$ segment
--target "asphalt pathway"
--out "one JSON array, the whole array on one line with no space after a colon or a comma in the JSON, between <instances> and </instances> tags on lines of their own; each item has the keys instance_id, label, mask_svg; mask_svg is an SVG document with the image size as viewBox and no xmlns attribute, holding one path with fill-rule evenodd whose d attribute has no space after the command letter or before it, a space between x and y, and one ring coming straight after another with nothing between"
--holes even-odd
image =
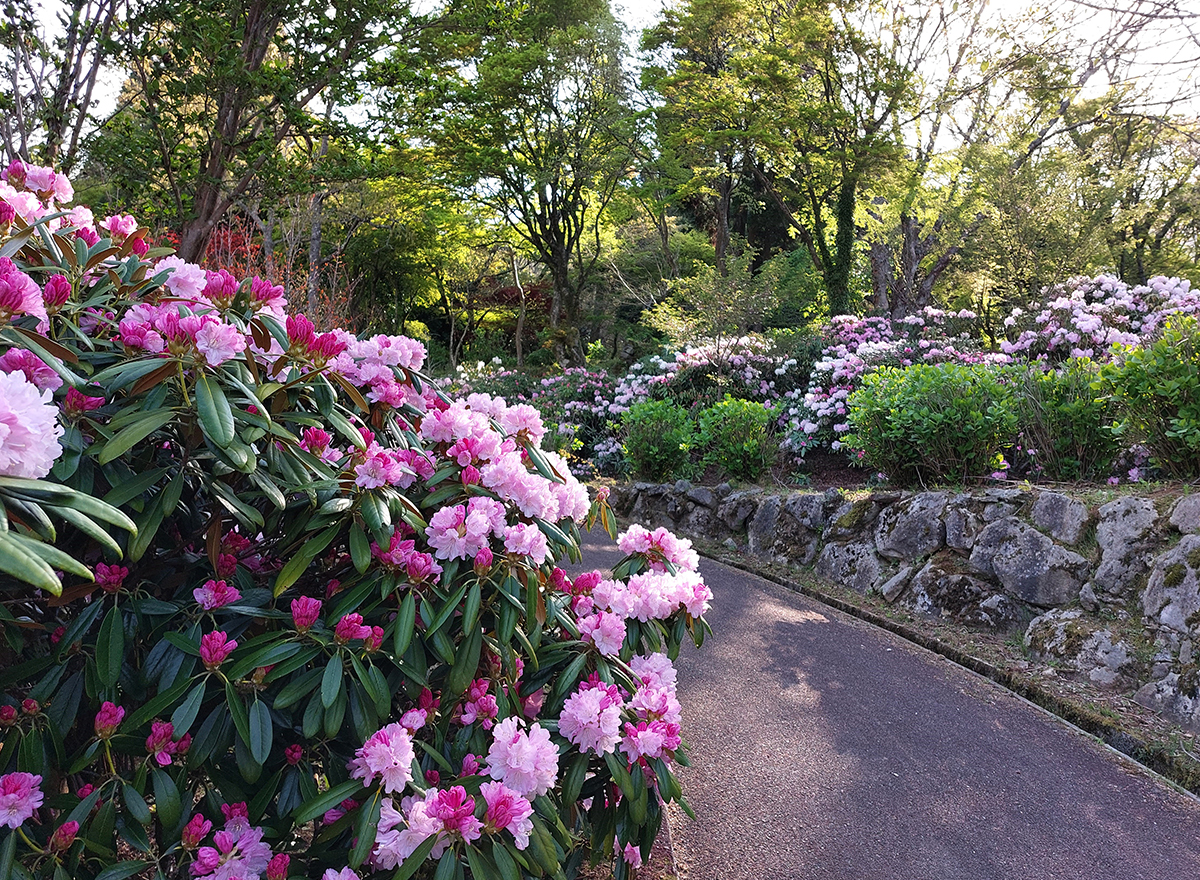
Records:
<instances>
[{"instance_id":1,"label":"asphalt pathway","mask_svg":"<svg viewBox=\"0 0 1200 880\"><path fill-rule=\"evenodd\" d=\"M682 877L692 880L778 880L797 878L929 880L1165 880L1200 877L1200 804L993 683L888 633L759 578L704 559L700 568L716 597L709 618L715 633L699 651L685 649L677 664L685 733L693 765L680 771L685 794L698 817L694 822L678 811L671 816L673 846ZM588 567L610 567L620 555L606 539L588 538L584 559Z\"/></svg>"}]
</instances>

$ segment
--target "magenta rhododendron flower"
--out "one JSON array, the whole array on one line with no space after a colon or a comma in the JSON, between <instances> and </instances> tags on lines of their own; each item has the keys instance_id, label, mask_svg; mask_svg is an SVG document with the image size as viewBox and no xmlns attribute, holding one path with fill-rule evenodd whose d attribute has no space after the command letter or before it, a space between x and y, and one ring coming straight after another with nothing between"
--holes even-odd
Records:
<instances>
[{"instance_id":1,"label":"magenta rhododendron flower","mask_svg":"<svg viewBox=\"0 0 1200 880\"><path fill-rule=\"evenodd\" d=\"M126 714L125 709L105 700L95 718L94 726L97 737L101 739L109 739L114 733Z\"/></svg>"},{"instance_id":2,"label":"magenta rhododendron flower","mask_svg":"<svg viewBox=\"0 0 1200 880\"><path fill-rule=\"evenodd\" d=\"M15 772L0 777L0 825L4 825L11 829L15 829L32 816L43 803L43 794L40 788L42 776L23 772Z\"/></svg>"},{"instance_id":3,"label":"magenta rhododendron flower","mask_svg":"<svg viewBox=\"0 0 1200 880\"><path fill-rule=\"evenodd\" d=\"M285 880L290 863L290 855L283 853L279 853L274 856L267 865L266 872L267 880Z\"/></svg>"},{"instance_id":4,"label":"magenta rhododendron flower","mask_svg":"<svg viewBox=\"0 0 1200 880\"><path fill-rule=\"evenodd\" d=\"M521 728L519 719L511 716L497 724L493 731L493 741L487 756L488 774L524 796L535 797L548 793L556 781L558 769L558 748L551 742L549 732L535 722L527 732Z\"/></svg>"},{"instance_id":5,"label":"magenta rhododendron flower","mask_svg":"<svg viewBox=\"0 0 1200 880\"><path fill-rule=\"evenodd\" d=\"M211 830L213 826L212 822L207 820L202 814L196 813L185 826L181 835L181 842L185 849L196 849Z\"/></svg>"},{"instance_id":6,"label":"magenta rhododendron flower","mask_svg":"<svg viewBox=\"0 0 1200 880\"><path fill-rule=\"evenodd\" d=\"M391 794L402 792L412 778L412 765L414 754L412 736L400 723L391 723L372 735L356 753L356 757L348 764L352 778L362 779L365 786L369 786L377 776L381 779L384 791Z\"/></svg>"},{"instance_id":7,"label":"magenta rhododendron flower","mask_svg":"<svg viewBox=\"0 0 1200 880\"><path fill-rule=\"evenodd\" d=\"M525 798L506 786L501 782L492 781L483 783L480 791L487 804L487 808L484 821L484 830L491 835L506 830L513 835L518 850L524 850L528 845L533 826L531 818L534 806Z\"/></svg>"},{"instance_id":8,"label":"magenta rhododendron flower","mask_svg":"<svg viewBox=\"0 0 1200 880\"><path fill-rule=\"evenodd\" d=\"M428 801L427 812L441 822L445 832L455 836L468 843L481 837L482 822L474 816L475 802L474 797L468 796L463 786L454 786L444 790L437 790L435 796Z\"/></svg>"},{"instance_id":9,"label":"magenta rhododendron flower","mask_svg":"<svg viewBox=\"0 0 1200 880\"><path fill-rule=\"evenodd\" d=\"M466 693L460 720L463 725L469 725L478 720L485 730L492 729L494 720L498 714L498 704L495 696L489 693L490 679L482 678L472 682Z\"/></svg>"},{"instance_id":10,"label":"magenta rhododendron flower","mask_svg":"<svg viewBox=\"0 0 1200 880\"><path fill-rule=\"evenodd\" d=\"M226 581L209 579L203 586L195 589L193 593L195 599L203 610L213 610L233 603L241 598L240 591L235 587L229 585Z\"/></svg>"},{"instance_id":11,"label":"magenta rhododendron flower","mask_svg":"<svg viewBox=\"0 0 1200 880\"><path fill-rule=\"evenodd\" d=\"M154 758L160 766L169 766L172 762L172 756L177 750L176 744L173 740L174 732L173 723L156 720L151 723L151 732L146 741L146 749Z\"/></svg>"},{"instance_id":12,"label":"magenta rhododendron flower","mask_svg":"<svg viewBox=\"0 0 1200 880\"><path fill-rule=\"evenodd\" d=\"M351 613L343 616L338 622L335 628L335 639L343 644L356 639L369 639L372 635L372 627L364 625L362 615L357 613Z\"/></svg>"},{"instance_id":13,"label":"magenta rhododendron flower","mask_svg":"<svg viewBox=\"0 0 1200 880\"><path fill-rule=\"evenodd\" d=\"M299 632L307 632L314 624L319 617L322 606L321 600L315 598L302 596L292 600L290 607L294 625Z\"/></svg>"},{"instance_id":14,"label":"magenta rhododendron flower","mask_svg":"<svg viewBox=\"0 0 1200 880\"><path fill-rule=\"evenodd\" d=\"M96 564L94 574L96 584L102 588L105 592L114 593L120 589L129 574L128 568L117 565L108 565L102 562Z\"/></svg>"},{"instance_id":15,"label":"magenta rhododendron flower","mask_svg":"<svg viewBox=\"0 0 1200 880\"><path fill-rule=\"evenodd\" d=\"M28 380L23 372L0 373L0 475L40 479L47 475L62 451L58 441L65 429L57 422L58 408L51 402L51 392L40 390Z\"/></svg>"},{"instance_id":16,"label":"magenta rhododendron flower","mask_svg":"<svg viewBox=\"0 0 1200 880\"><path fill-rule=\"evenodd\" d=\"M0 370L6 373L21 372L40 391L56 391L62 386L63 381L60 375L33 352L25 349L11 348L0 357Z\"/></svg>"},{"instance_id":17,"label":"magenta rhododendron flower","mask_svg":"<svg viewBox=\"0 0 1200 880\"><path fill-rule=\"evenodd\" d=\"M214 670L219 667L238 645L236 640L229 639L226 633L222 631L215 631L202 635L199 648L201 659L207 669Z\"/></svg>"},{"instance_id":18,"label":"magenta rhododendron flower","mask_svg":"<svg viewBox=\"0 0 1200 880\"><path fill-rule=\"evenodd\" d=\"M64 852L70 848L75 839L80 827L79 823L75 821L67 821L56 829L49 840L48 847L51 852L60 853Z\"/></svg>"}]
</instances>

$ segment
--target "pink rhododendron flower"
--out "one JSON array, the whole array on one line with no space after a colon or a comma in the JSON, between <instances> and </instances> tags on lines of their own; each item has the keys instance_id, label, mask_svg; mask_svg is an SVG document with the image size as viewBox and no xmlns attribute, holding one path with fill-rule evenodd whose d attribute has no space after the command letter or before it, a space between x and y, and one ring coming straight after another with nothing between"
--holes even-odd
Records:
<instances>
[{"instance_id":1,"label":"pink rhododendron flower","mask_svg":"<svg viewBox=\"0 0 1200 880\"><path fill-rule=\"evenodd\" d=\"M262 841L263 829L255 827L236 827L231 830L227 822L226 828L215 833L213 837L214 847L200 847L190 870L193 876L207 880L236 880L260 877L270 863L272 855L269 846Z\"/></svg>"},{"instance_id":2,"label":"pink rhododendron flower","mask_svg":"<svg viewBox=\"0 0 1200 880\"><path fill-rule=\"evenodd\" d=\"M377 776L381 778L384 791L390 794L401 792L412 779L412 764L414 756L413 742L409 731L399 723L391 723L373 734L356 753L356 757L348 764L352 778L362 779L364 786L369 786Z\"/></svg>"},{"instance_id":3,"label":"pink rhododendron flower","mask_svg":"<svg viewBox=\"0 0 1200 880\"><path fill-rule=\"evenodd\" d=\"M266 876L267 880L284 880L287 876L290 863L290 855L283 853L279 853L274 856L267 865L266 872Z\"/></svg>"},{"instance_id":4,"label":"pink rhododendron flower","mask_svg":"<svg viewBox=\"0 0 1200 880\"><path fill-rule=\"evenodd\" d=\"M209 366L217 366L233 358L246 349L246 336L235 327L216 320L205 321L196 333L194 341L197 350Z\"/></svg>"},{"instance_id":5,"label":"pink rhododendron flower","mask_svg":"<svg viewBox=\"0 0 1200 880\"><path fill-rule=\"evenodd\" d=\"M614 751L621 738L621 713L624 705L616 685L605 685L598 682L584 682L578 690L566 700L559 721L559 731L583 751L591 751L599 755Z\"/></svg>"},{"instance_id":6,"label":"pink rhododendron flower","mask_svg":"<svg viewBox=\"0 0 1200 880\"><path fill-rule=\"evenodd\" d=\"M122 240L135 232L139 227L135 218L127 214L122 215L111 215L100 222L100 227L109 233L114 240Z\"/></svg>"},{"instance_id":7,"label":"pink rhododendron flower","mask_svg":"<svg viewBox=\"0 0 1200 880\"><path fill-rule=\"evenodd\" d=\"M274 285L270 282L254 275L251 282L251 306L255 312L269 315L281 321L285 321L287 303L282 286Z\"/></svg>"},{"instance_id":8,"label":"pink rhododendron flower","mask_svg":"<svg viewBox=\"0 0 1200 880\"><path fill-rule=\"evenodd\" d=\"M172 762L172 756L177 750L177 745L173 740L174 732L173 723L156 720L152 722L151 733L146 740L146 749L154 758L160 766L169 766Z\"/></svg>"},{"instance_id":9,"label":"pink rhododendron flower","mask_svg":"<svg viewBox=\"0 0 1200 880\"><path fill-rule=\"evenodd\" d=\"M488 544L491 536L501 537L505 524L503 505L493 499L482 497L474 497L467 504L441 508L430 519L426 532L426 537L437 558L450 560L471 558Z\"/></svg>"},{"instance_id":10,"label":"pink rhododendron flower","mask_svg":"<svg viewBox=\"0 0 1200 880\"><path fill-rule=\"evenodd\" d=\"M57 422L58 408L52 403L50 390L41 391L27 379L23 372L0 373L0 475L40 479L48 474L62 450L58 441L65 429Z\"/></svg>"},{"instance_id":11,"label":"pink rhododendron flower","mask_svg":"<svg viewBox=\"0 0 1200 880\"><path fill-rule=\"evenodd\" d=\"M578 626L582 640L594 643L599 653L605 656L617 656L626 636L626 627L623 617L613 613L603 611L578 619Z\"/></svg>"},{"instance_id":12,"label":"pink rhododendron flower","mask_svg":"<svg viewBox=\"0 0 1200 880\"><path fill-rule=\"evenodd\" d=\"M68 300L72 291L71 283L65 275L55 274L48 279L43 290L43 301L48 314L55 314Z\"/></svg>"},{"instance_id":13,"label":"pink rhododendron flower","mask_svg":"<svg viewBox=\"0 0 1200 880\"><path fill-rule=\"evenodd\" d=\"M343 616L338 622L335 628L335 639L343 644L356 639L369 639L372 635L372 627L364 625L362 615L357 613L351 613Z\"/></svg>"},{"instance_id":14,"label":"pink rhododendron flower","mask_svg":"<svg viewBox=\"0 0 1200 880\"><path fill-rule=\"evenodd\" d=\"M226 633L222 631L215 631L202 635L199 646L200 656L206 668L211 671L217 669L239 644L236 640L229 639Z\"/></svg>"},{"instance_id":15,"label":"pink rhododendron flower","mask_svg":"<svg viewBox=\"0 0 1200 880\"><path fill-rule=\"evenodd\" d=\"M644 865L640 849L631 844L626 844L622 852L622 856L625 862L635 869L640 868Z\"/></svg>"},{"instance_id":16,"label":"pink rhododendron flower","mask_svg":"<svg viewBox=\"0 0 1200 880\"><path fill-rule=\"evenodd\" d=\"M468 843L480 838L483 823L474 816L475 800L467 794L463 786L455 786L444 790L436 790L436 795L427 801L427 813L441 822L445 832Z\"/></svg>"},{"instance_id":17,"label":"pink rhododendron flower","mask_svg":"<svg viewBox=\"0 0 1200 880\"><path fill-rule=\"evenodd\" d=\"M0 357L0 370L6 373L21 372L40 391L56 391L62 386L63 381L60 375L33 352L25 349L11 348Z\"/></svg>"},{"instance_id":18,"label":"pink rhododendron flower","mask_svg":"<svg viewBox=\"0 0 1200 880\"><path fill-rule=\"evenodd\" d=\"M240 591L223 580L208 579L202 587L196 588L193 592L195 599L203 610L213 610L231 604L241 598Z\"/></svg>"},{"instance_id":19,"label":"pink rhododendron flower","mask_svg":"<svg viewBox=\"0 0 1200 880\"><path fill-rule=\"evenodd\" d=\"M493 740L487 758L489 775L524 796L537 797L547 793L554 786L558 770L558 748L551 742L549 733L538 724L533 724L527 732L521 729L519 719L510 717L497 724L493 731Z\"/></svg>"},{"instance_id":20,"label":"pink rhododendron flower","mask_svg":"<svg viewBox=\"0 0 1200 880\"><path fill-rule=\"evenodd\" d=\"M338 871L331 869L327 869L322 876L321 880L361 880L360 876L348 866Z\"/></svg>"},{"instance_id":21,"label":"pink rhododendron flower","mask_svg":"<svg viewBox=\"0 0 1200 880\"><path fill-rule=\"evenodd\" d=\"M30 818L43 803L43 794L40 788L42 776L23 772L15 772L0 777L0 824L16 830L24 821Z\"/></svg>"},{"instance_id":22,"label":"pink rhododendron flower","mask_svg":"<svg viewBox=\"0 0 1200 880\"><path fill-rule=\"evenodd\" d=\"M67 392L62 406L64 414L72 420L76 420L86 413L94 411L104 405L105 397L94 397L84 395L75 388L69 388Z\"/></svg>"},{"instance_id":23,"label":"pink rhododendron flower","mask_svg":"<svg viewBox=\"0 0 1200 880\"><path fill-rule=\"evenodd\" d=\"M513 836L518 850L523 850L529 845L529 836L533 828L531 817L533 810L532 804L518 793L507 787L502 782L493 781L482 783L481 793L487 804L484 822L485 833L493 834L508 830Z\"/></svg>"},{"instance_id":24,"label":"pink rhododendron flower","mask_svg":"<svg viewBox=\"0 0 1200 880\"><path fill-rule=\"evenodd\" d=\"M523 523L519 523L508 527L504 531L504 542L505 548L508 553L527 558L537 565L544 563L549 553L549 547L546 537L538 527Z\"/></svg>"},{"instance_id":25,"label":"pink rhododendron flower","mask_svg":"<svg viewBox=\"0 0 1200 880\"><path fill-rule=\"evenodd\" d=\"M105 592L112 593L119 591L129 573L128 568L117 565L108 565L101 562L96 564L94 575L96 584L102 588Z\"/></svg>"},{"instance_id":26,"label":"pink rhododendron flower","mask_svg":"<svg viewBox=\"0 0 1200 880\"><path fill-rule=\"evenodd\" d=\"M466 693L460 720L463 725L469 725L478 720L485 731L492 729L494 721L498 714L498 704L495 696L489 693L490 679L482 678L472 682Z\"/></svg>"},{"instance_id":27,"label":"pink rhododendron flower","mask_svg":"<svg viewBox=\"0 0 1200 880\"><path fill-rule=\"evenodd\" d=\"M189 302L203 301L203 293L207 283L207 272L200 266L187 262L176 256L168 256L155 263L153 273L157 275L166 271L170 273L163 283L164 287L173 295Z\"/></svg>"},{"instance_id":28,"label":"pink rhododendron flower","mask_svg":"<svg viewBox=\"0 0 1200 880\"><path fill-rule=\"evenodd\" d=\"M373 861L376 866L385 870L392 870L405 860L430 837L438 837L429 855L430 859L439 859L451 842L449 836L444 834L442 821L428 811L431 803L438 796L438 790L430 788L422 799L407 797L400 803L403 811L397 810L390 800L383 800L373 856Z\"/></svg>"}]
</instances>

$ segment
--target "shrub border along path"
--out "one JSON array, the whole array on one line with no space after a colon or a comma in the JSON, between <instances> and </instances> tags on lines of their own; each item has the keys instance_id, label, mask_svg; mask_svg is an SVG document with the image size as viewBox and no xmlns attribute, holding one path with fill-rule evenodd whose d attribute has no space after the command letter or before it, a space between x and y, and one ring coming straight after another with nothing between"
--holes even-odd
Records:
<instances>
[{"instance_id":1,"label":"shrub border along path","mask_svg":"<svg viewBox=\"0 0 1200 880\"><path fill-rule=\"evenodd\" d=\"M1173 787L1200 801L1200 761L1181 748L1173 748L1166 742L1152 740L1080 701L1069 699L1038 682L1030 672L1006 669L897 618L909 617L916 623L920 618L888 605L886 615L875 608L867 597L823 583L814 575L752 558L708 541L693 539L694 546L702 556L762 578L904 638L1000 685L1019 697L1075 727L1164 780Z\"/></svg>"}]
</instances>

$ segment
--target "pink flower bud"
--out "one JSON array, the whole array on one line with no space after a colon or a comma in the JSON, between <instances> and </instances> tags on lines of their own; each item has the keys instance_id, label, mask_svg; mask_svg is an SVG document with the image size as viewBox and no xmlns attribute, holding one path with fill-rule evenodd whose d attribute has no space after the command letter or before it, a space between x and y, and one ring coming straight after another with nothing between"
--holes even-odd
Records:
<instances>
[{"instance_id":1,"label":"pink flower bud","mask_svg":"<svg viewBox=\"0 0 1200 880\"><path fill-rule=\"evenodd\" d=\"M114 732L125 716L125 709L106 700L102 705L95 718L94 724L97 737L101 739L110 739Z\"/></svg>"},{"instance_id":2,"label":"pink flower bud","mask_svg":"<svg viewBox=\"0 0 1200 880\"><path fill-rule=\"evenodd\" d=\"M424 777L425 781L428 786L437 786L440 781L440 774L437 770L432 769L424 771Z\"/></svg>"},{"instance_id":3,"label":"pink flower bud","mask_svg":"<svg viewBox=\"0 0 1200 880\"><path fill-rule=\"evenodd\" d=\"M155 720L152 724L151 734L146 741L146 751L152 755L160 766L169 766L172 762L172 755L175 750L175 744L173 740L174 729L172 723Z\"/></svg>"},{"instance_id":4,"label":"pink flower bud","mask_svg":"<svg viewBox=\"0 0 1200 880\"><path fill-rule=\"evenodd\" d=\"M21 709L24 714L31 716L38 714L40 707L39 703L33 699L27 698L22 701Z\"/></svg>"},{"instance_id":5,"label":"pink flower bud","mask_svg":"<svg viewBox=\"0 0 1200 880\"><path fill-rule=\"evenodd\" d=\"M493 566L494 558L492 551L487 547L482 547L476 554L474 558L474 570L477 575L482 577Z\"/></svg>"},{"instance_id":6,"label":"pink flower bud","mask_svg":"<svg viewBox=\"0 0 1200 880\"><path fill-rule=\"evenodd\" d=\"M266 874L267 880L285 880L287 875L290 862L290 856L284 853L280 853L273 856L266 868Z\"/></svg>"},{"instance_id":7,"label":"pink flower bud","mask_svg":"<svg viewBox=\"0 0 1200 880\"><path fill-rule=\"evenodd\" d=\"M190 850L195 849L213 828L212 822L205 819L203 815L197 813L191 818L182 831L181 842L184 848Z\"/></svg>"},{"instance_id":8,"label":"pink flower bud","mask_svg":"<svg viewBox=\"0 0 1200 880\"><path fill-rule=\"evenodd\" d=\"M319 615L322 605L320 600L309 597L300 597L291 601L291 609L294 625L299 632L306 632L313 626Z\"/></svg>"},{"instance_id":9,"label":"pink flower bud","mask_svg":"<svg viewBox=\"0 0 1200 880\"><path fill-rule=\"evenodd\" d=\"M481 472L474 465L468 464L461 470L461 480L464 486L478 485L482 479Z\"/></svg>"},{"instance_id":10,"label":"pink flower bud","mask_svg":"<svg viewBox=\"0 0 1200 880\"><path fill-rule=\"evenodd\" d=\"M202 635L200 642L200 656L206 668L211 671L217 669L237 646L237 641L228 639L228 635L220 630Z\"/></svg>"},{"instance_id":11,"label":"pink flower bud","mask_svg":"<svg viewBox=\"0 0 1200 880\"><path fill-rule=\"evenodd\" d=\"M0 227L7 229L15 219L16 213L15 209L7 202L0 200Z\"/></svg>"},{"instance_id":12,"label":"pink flower bud","mask_svg":"<svg viewBox=\"0 0 1200 880\"><path fill-rule=\"evenodd\" d=\"M17 711L15 707L11 705L0 706L0 727L10 727L16 722L17 716Z\"/></svg>"},{"instance_id":13,"label":"pink flower bud","mask_svg":"<svg viewBox=\"0 0 1200 880\"><path fill-rule=\"evenodd\" d=\"M57 274L50 277L44 287L43 295L48 314L55 314L69 299L72 289L69 279L64 274Z\"/></svg>"},{"instance_id":14,"label":"pink flower bud","mask_svg":"<svg viewBox=\"0 0 1200 880\"><path fill-rule=\"evenodd\" d=\"M294 766L300 763L303 758L304 748L298 744L293 744L286 747L285 752L285 758L288 764Z\"/></svg>"},{"instance_id":15,"label":"pink flower bud","mask_svg":"<svg viewBox=\"0 0 1200 880\"><path fill-rule=\"evenodd\" d=\"M361 615L356 613L351 613L344 616L337 624L335 630L335 640L343 644L355 639L368 639L372 634L371 628L363 625L363 619Z\"/></svg>"},{"instance_id":16,"label":"pink flower bud","mask_svg":"<svg viewBox=\"0 0 1200 880\"><path fill-rule=\"evenodd\" d=\"M52 835L49 842L49 849L53 852L58 853L65 852L73 843L80 827L79 823L74 821L67 821L56 829Z\"/></svg>"},{"instance_id":17,"label":"pink flower bud","mask_svg":"<svg viewBox=\"0 0 1200 880\"><path fill-rule=\"evenodd\" d=\"M369 653L372 653L379 650L382 646L384 635L384 631L382 627L373 625L370 629L371 634L365 639L364 650Z\"/></svg>"}]
</instances>

